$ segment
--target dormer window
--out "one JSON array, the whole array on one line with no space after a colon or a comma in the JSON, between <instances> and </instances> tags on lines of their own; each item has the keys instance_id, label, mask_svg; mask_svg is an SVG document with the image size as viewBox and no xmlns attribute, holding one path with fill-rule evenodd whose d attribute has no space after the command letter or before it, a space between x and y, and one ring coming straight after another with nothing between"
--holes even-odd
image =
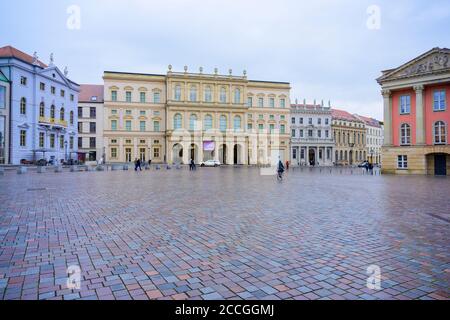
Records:
<instances>
[{"instance_id":1,"label":"dormer window","mask_svg":"<svg viewBox=\"0 0 450 320\"><path fill-rule=\"evenodd\" d=\"M91 101L95 101L93 102L97 101L97 96L92 96L91 99Z\"/></svg>"}]
</instances>

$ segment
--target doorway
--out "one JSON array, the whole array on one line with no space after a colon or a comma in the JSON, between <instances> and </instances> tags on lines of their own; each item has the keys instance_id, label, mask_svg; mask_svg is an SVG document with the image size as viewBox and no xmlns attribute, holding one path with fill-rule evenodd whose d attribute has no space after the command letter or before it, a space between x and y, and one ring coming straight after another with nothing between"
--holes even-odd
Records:
<instances>
[{"instance_id":1,"label":"doorway","mask_svg":"<svg viewBox=\"0 0 450 320\"><path fill-rule=\"evenodd\" d=\"M444 154L437 154L435 155L434 156L434 174L437 176L445 176L447 175L446 160L446 155Z\"/></svg>"},{"instance_id":2,"label":"doorway","mask_svg":"<svg viewBox=\"0 0 450 320\"><path fill-rule=\"evenodd\" d=\"M315 166L316 162L316 159L315 150L311 148L309 150L308 160L309 158L309 163L311 166Z\"/></svg>"}]
</instances>

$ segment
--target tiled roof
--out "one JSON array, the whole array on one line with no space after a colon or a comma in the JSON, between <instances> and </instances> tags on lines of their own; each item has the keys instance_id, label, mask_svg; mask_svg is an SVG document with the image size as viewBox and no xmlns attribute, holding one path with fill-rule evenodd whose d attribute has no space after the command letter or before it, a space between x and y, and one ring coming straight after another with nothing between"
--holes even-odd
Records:
<instances>
[{"instance_id":1,"label":"tiled roof","mask_svg":"<svg viewBox=\"0 0 450 320\"><path fill-rule=\"evenodd\" d=\"M365 124L373 127L377 127L379 128L381 127L380 123L381 122L377 120L372 118L359 115L356 114L355 116L357 117L364 122L365 122Z\"/></svg>"},{"instance_id":2,"label":"tiled roof","mask_svg":"<svg viewBox=\"0 0 450 320\"><path fill-rule=\"evenodd\" d=\"M103 102L104 100L104 85L100 85L80 84L79 102ZM97 97L96 100L92 100L92 97Z\"/></svg>"},{"instance_id":3,"label":"tiled roof","mask_svg":"<svg viewBox=\"0 0 450 320\"><path fill-rule=\"evenodd\" d=\"M0 58L15 58L24 62L31 64L33 63L33 57L11 46L6 46L1 48L0 49ZM38 62L39 66L43 68L47 68L47 65L42 62L38 60Z\"/></svg>"},{"instance_id":4,"label":"tiled roof","mask_svg":"<svg viewBox=\"0 0 450 320\"><path fill-rule=\"evenodd\" d=\"M348 112L343 110L333 109L332 110L332 117L333 119L350 121L354 121L361 122L361 120L360 120Z\"/></svg>"}]
</instances>

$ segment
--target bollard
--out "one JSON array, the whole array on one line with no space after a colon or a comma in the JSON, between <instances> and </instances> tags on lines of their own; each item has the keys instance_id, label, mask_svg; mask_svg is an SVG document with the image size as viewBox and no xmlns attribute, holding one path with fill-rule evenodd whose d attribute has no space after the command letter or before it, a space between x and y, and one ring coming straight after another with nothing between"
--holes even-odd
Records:
<instances>
[{"instance_id":1,"label":"bollard","mask_svg":"<svg viewBox=\"0 0 450 320\"><path fill-rule=\"evenodd\" d=\"M19 167L17 170L17 174L23 174L27 173L27 168L25 167Z\"/></svg>"},{"instance_id":2,"label":"bollard","mask_svg":"<svg viewBox=\"0 0 450 320\"><path fill-rule=\"evenodd\" d=\"M37 173L45 173L46 172L46 168L43 166L38 166L37 169Z\"/></svg>"},{"instance_id":3,"label":"bollard","mask_svg":"<svg viewBox=\"0 0 450 320\"><path fill-rule=\"evenodd\" d=\"M155 169L158 170L160 170L162 168L158 165L156 165Z\"/></svg>"},{"instance_id":4,"label":"bollard","mask_svg":"<svg viewBox=\"0 0 450 320\"><path fill-rule=\"evenodd\" d=\"M63 171L61 166L56 166L54 172L57 173L61 173Z\"/></svg>"}]
</instances>

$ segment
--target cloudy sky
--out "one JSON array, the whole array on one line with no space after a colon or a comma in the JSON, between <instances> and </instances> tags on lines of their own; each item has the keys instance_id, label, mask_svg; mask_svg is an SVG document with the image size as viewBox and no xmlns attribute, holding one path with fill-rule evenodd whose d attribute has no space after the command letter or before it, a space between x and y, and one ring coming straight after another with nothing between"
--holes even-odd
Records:
<instances>
[{"instance_id":1,"label":"cloudy sky","mask_svg":"<svg viewBox=\"0 0 450 320\"><path fill-rule=\"evenodd\" d=\"M231 68L234 74L241 74L245 68L250 79L288 81L292 84L291 101L331 100L333 107L382 119L382 101L379 88L375 80L382 70L398 66L434 47L450 47L450 0L421 1L417 0L322 0L271 0L183 0L72 0L2 1L2 18L0 22L0 46L11 45L29 53L37 51L42 61L48 62L50 53L54 52L56 64L61 68L68 65L71 79L79 83L101 83L102 71L107 70L152 73L166 73L168 63L180 72L186 64L192 72L201 66L209 73L216 67L224 74ZM81 9L80 29L67 28L67 23L71 17L66 11L73 4ZM373 4L380 9L379 27L372 9Z\"/></svg>"}]
</instances>

